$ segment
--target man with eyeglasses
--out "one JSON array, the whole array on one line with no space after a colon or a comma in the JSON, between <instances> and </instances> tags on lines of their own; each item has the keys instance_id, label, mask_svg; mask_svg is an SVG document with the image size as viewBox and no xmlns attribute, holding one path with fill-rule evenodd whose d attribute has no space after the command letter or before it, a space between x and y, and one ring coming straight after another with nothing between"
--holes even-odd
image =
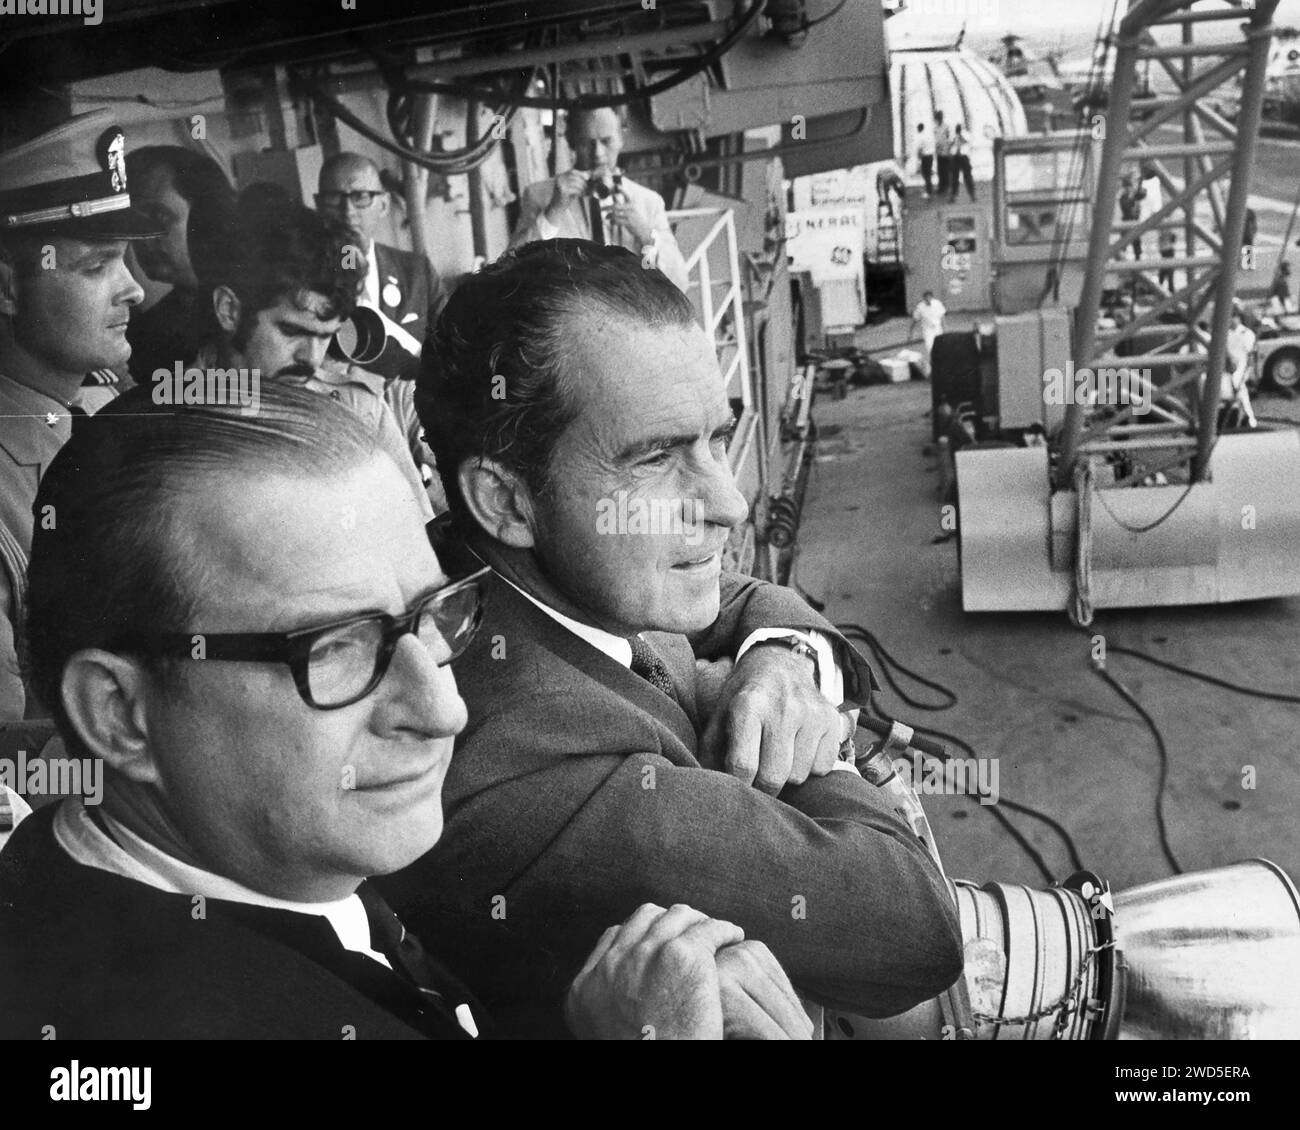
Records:
<instances>
[{"instance_id":1,"label":"man with eyeglasses","mask_svg":"<svg viewBox=\"0 0 1300 1130\"><path fill-rule=\"evenodd\" d=\"M271 385L255 418L233 407L157 407L144 389L131 392L77 432L43 480L37 502L56 508L58 528L38 529L33 546L30 625L33 676L71 753L105 762L102 806L70 798L21 822L0 856L0 1036L12 1038L471 1038L489 1032L489 1020L469 990L423 949L365 880L416 859L442 834L441 787L466 710L449 665L474 636L481 616L482 574L449 581L428 543L413 488L355 415L304 390ZM626 1036L809 1035L808 1021L771 954L733 927L683 907L644 906L603 937L558 1009L578 1036Z\"/></svg>"},{"instance_id":2,"label":"man with eyeglasses","mask_svg":"<svg viewBox=\"0 0 1300 1130\"><path fill-rule=\"evenodd\" d=\"M684 291L689 287L689 272L668 219L663 198L654 190L636 183L622 172L618 162L623 149L627 108L600 107L573 110L568 114L565 137L573 157L572 169L528 186L521 194L520 215L510 241L511 247L557 238L582 238L601 244L619 245L636 252L647 267L655 267Z\"/></svg>"},{"instance_id":3,"label":"man with eyeglasses","mask_svg":"<svg viewBox=\"0 0 1300 1130\"><path fill-rule=\"evenodd\" d=\"M398 249L376 241L390 211L391 199L380 178L379 170L371 160L355 152L342 152L328 159L322 167L315 202L320 213L342 220L358 235L368 268L359 303L381 312L421 343L447 299L442 280L424 255Z\"/></svg>"},{"instance_id":4,"label":"man with eyeglasses","mask_svg":"<svg viewBox=\"0 0 1300 1130\"><path fill-rule=\"evenodd\" d=\"M370 159L354 152L342 152L327 160L321 168L316 204L319 213L345 223L355 235L365 259L365 276L357 304L376 310L410 336L404 344L416 354L448 297L442 280L425 255L396 248L376 241L391 208L390 195L383 187L378 168ZM420 423L413 407L413 380L394 379L387 382L384 396L418 463L433 469L432 456L423 441ZM435 505L440 512L444 507L441 492L435 487Z\"/></svg>"}]
</instances>

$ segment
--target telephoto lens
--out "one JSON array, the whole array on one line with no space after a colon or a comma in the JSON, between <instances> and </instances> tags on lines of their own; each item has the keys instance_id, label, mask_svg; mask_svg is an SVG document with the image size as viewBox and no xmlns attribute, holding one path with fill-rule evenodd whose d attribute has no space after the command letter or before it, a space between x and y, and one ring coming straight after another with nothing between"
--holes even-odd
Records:
<instances>
[{"instance_id":1,"label":"telephoto lens","mask_svg":"<svg viewBox=\"0 0 1300 1130\"><path fill-rule=\"evenodd\" d=\"M336 333L328 349L329 356L338 361L355 365L388 379L414 379L419 367L420 343L382 314L367 307L358 306Z\"/></svg>"}]
</instances>

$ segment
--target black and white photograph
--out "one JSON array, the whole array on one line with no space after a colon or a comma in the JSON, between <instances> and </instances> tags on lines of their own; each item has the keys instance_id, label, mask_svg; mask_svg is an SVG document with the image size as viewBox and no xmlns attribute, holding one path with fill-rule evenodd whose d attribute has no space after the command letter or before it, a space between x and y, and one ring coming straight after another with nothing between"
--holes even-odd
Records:
<instances>
[{"instance_id":1,"label":"black and white photograph","mask_svg":"<svg viewBox=\"0 0 1300 1130\"><path fill-rule=\"evenodd\" d=\"M328 1115L335 1071L388 1077L360 1110L426 1093L420 1041L554 1044L522 1056L465 1048L467 1073L528 1065L581 1111L659 1061L608 1050L589 1088L561 1057L567 1041L798 1041L966 1044L932 1055L935 1112L973 1110L978 1092L1182 1112L1281 1100L1289 1078L1275 1044L1300 1033L1300 278L1300 0L0 0L0 1065L6 1108L24 1116L205 1109L214 1078L285 1080L285 1059L252 1041L342 1043L338 1053L293 1050L294 1074ZM1058 1053L975 1044L1086 1043Z\"/></svg>"}]
</instances>

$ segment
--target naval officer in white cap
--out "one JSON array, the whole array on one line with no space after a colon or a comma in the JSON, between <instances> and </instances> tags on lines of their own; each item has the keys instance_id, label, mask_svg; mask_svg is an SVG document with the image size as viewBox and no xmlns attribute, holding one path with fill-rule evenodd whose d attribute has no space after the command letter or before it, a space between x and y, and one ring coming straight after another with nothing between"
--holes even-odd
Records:
<instances>
[{"instance_id":1,"label":"naval officer in white cap","mask_svg":"<svg viewBox=\"0 0 1300 1130\"><path fill-rule=\"evenodd\" d=\"M156 237L162 232L146 215L132 208L126 178L125 137L106 110L77 116L33 140L0 155L0 721L22 717L25 705L15 646L34 520L31 510L40 477L70 435L73 415L93 410L112 398L113 369L124 374L130 350L125 331L132 309L144 296L123 262L128 240Z\"/></svg>"}]
</instances>

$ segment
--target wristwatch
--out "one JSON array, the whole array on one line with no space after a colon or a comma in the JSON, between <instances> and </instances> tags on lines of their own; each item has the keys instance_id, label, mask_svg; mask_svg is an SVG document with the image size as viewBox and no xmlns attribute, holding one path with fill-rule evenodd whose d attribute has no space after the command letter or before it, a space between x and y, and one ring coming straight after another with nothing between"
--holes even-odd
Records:
<instances>
[{"instance_id":1,"label":"wristwatch","mask_svg":"<svg viewBox=\"0 0 1300 1130\"><path fill-rule=\"evenodd\" d=\"M815 685L820 689L821 685L821 676L820 665L817 650L803 637L796 634L768 636L750 645L749 650L764 646L774 646L783 647L798 655L808 658L813 664Z\"/></svg>"}]
</instances>

